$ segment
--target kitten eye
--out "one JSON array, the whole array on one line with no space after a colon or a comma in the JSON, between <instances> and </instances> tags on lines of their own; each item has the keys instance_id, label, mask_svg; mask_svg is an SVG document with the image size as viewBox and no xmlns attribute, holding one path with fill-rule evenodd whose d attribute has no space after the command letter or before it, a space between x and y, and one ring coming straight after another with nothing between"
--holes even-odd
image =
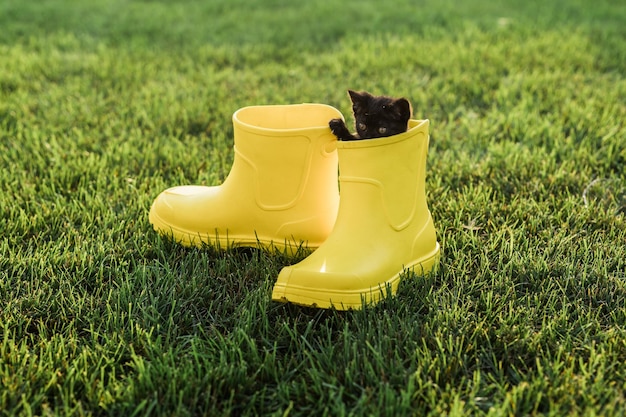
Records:
<instances>
[{"instance_id":1,"label":"kitten eye","mask_svg":"<svg viewBox=\"0 0 626 417\"><path fill-rule=\"evenodd\" d=\"M382 109L385 110L386 110L387 106L386 105L382 105Z\"/></svg>"},{"instance_id":2,"label":"kitten eye","mask_svg":"<svg viewBox=\"0 0 626 417\"><path fill-rule=\"evenodd\" d=\"M382 126L378 128L378 132L381 134L385 134L387 130L387 128Z\"/></svg>"},{"instance_id":3,"label":"kitten eye","mask_svg":"<svg viewBox=\"0 0 626 417\"><path fill-rule=\"evenodd\" d=\"M367 127L366 124L362 123L359 123L358 126L359 129L362 130L366 130Z\"/></svg>"}]
</instances>

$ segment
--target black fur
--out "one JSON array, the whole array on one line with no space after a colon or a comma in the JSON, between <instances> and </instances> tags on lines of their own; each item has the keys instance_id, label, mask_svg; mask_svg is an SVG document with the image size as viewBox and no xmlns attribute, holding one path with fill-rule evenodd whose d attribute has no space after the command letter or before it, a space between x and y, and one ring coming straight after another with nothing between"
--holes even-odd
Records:
<instances>
[{"instance_id":1,"label":"black fur","mask_svg":"<svg viewBox=\"0 0 626 417\"><path fill-rule=\"evenodd\" d=\"M404 98L395 99L385 96L373 96L367 92L357 92L348 90L353 106L352 105L355 121L356 134L351 134L342 119L333 119L329 122L329 126L338 139L344 141L377 138L390 136L405 132L412 112L410 102Z\"/></svg>"}]
</instances>

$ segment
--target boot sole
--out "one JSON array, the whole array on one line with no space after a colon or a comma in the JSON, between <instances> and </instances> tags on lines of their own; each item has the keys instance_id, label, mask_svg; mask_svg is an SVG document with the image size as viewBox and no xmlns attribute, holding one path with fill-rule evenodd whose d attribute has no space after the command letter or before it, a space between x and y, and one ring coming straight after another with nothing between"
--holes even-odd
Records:
<instances>
[{"instance_id":1,"label":"boot sole","mask_svg":"<svg viewBox=\"0 0 626 417\"><path fill-rule=\"evenodd\" d=\"M367 305L374 305L387 296L396 294L400 282L404 273L410 271L420 276L436 272L440 258L440 246L437 241L435 250L425 257L413 261L389 279L375 287L343 291L325 291L312 288L288 286L289 284L276 283L273 290L272 299L279 302L290 303L317 308L332 308L343 311L352 309L358 310Z\"/></svg>"},{"instance_id":2,"label":"boot sole","mask_svg":"<svg viewBox=\"0 0 626 417\"><path fill-rule=\"evenodd\" d=\"M207 246L212 246L219 250L224 250L243 247L255 248L275 253L276 252L290 256L297 256L304 252L309 252L314 250L320 245L312 246L303 242L290 241L284 238L282 242L278 239L261 238L257 235L228 235L224 238L219 236L176 228L165 222L151 210L149 214L149 221L152 225L154 230L161 235L165 236L186 247L194 247L201 248Z\"/></svg>"}]
</instances>

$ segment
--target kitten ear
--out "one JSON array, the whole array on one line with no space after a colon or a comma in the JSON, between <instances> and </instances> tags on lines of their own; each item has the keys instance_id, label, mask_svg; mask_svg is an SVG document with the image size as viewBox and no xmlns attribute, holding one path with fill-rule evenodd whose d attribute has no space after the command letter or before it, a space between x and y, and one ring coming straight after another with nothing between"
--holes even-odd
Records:
<instances>
[{"instance_id":1,"label":"kitten ear","mask_svg":"<svg viewBox=\"0 0 626 417\"><path fill-rule=\"evenodd\" d=\"M408 122L411 117L412 110L410 102L406 98L401 98L393 101L392 106L394 112L398 117L398 119L404 121Z\"/></svg>"},{"instance_id":2,"label":"kitten ear","mask_svg":"<svg viewBox=\"0 0 626 417\"><path fill-rule=\"evenodd\" d=\"M365 107L371 96L369 93L365 92L357 92L352 90L348 90L348 93L354 106L359 107Z\"/></svg>"}]
</instances>

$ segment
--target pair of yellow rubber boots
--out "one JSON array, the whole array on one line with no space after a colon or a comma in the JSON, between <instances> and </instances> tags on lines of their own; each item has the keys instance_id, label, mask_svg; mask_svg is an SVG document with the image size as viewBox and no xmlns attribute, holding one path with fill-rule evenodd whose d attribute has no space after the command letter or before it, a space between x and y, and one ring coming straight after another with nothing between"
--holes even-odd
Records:
<instances>
[{"instance_id":1,"label":"pair of yellow rubber boots","mask_svg":"<svg viewBox=\"0 0 626 417\"><path fill-rule=\"evenodd\" d=\"M163 191L154 201L149 214L150 222L159 233L171 236L185 246L215 245L221 247L245 246L278 249L293 254L303 245L316 250L300 262L282 269L273 288L272 300L320 308L353 309L378 302L388 291L395 295L402 272L409 269L418 274L426 274L437 264L440 250L425 194L425 170L429 137L428 120L410 120L407 132L390 137L353 141L338 141L327 126L330 119L343 117L337 109L323 104L300 104L294 105L254 106L239 109L233 116L235 154L231 172L220 186L178 186Z\"/></svg>"}]
</instances>

